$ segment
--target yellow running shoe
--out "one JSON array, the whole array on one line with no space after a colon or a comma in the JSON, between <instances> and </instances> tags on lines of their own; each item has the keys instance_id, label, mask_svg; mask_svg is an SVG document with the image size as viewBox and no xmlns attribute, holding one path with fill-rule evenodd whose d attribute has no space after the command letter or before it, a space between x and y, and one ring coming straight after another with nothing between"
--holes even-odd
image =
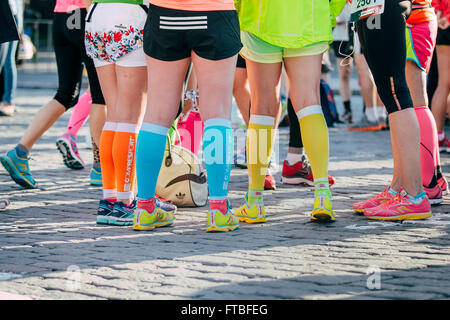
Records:
<instances>
[{"instance_id":1,"label":"yellow running shoe","mask_svg":"<svg viewBox=\"0 0 450 320\"><path fill-rule=\"evenodd\" d=\"M335 220L335 215L332 209L331 192L327 189L316 189L316 196L313 209L312 216L312 221L319 222L331 222Z\"/></svg>"},{"instance_id":2,"label":"yellow running shoe","mask_svg":"<svg viewBox=\"0 0 450 320\"><path fill-rule=\"evenodd\" d=\"M216 209L214 210L209 210L207 216L207 227L206 232L223 232L232 231L239 228L239 219L233 215L229 203L228 206L228 210L226 215L223 215L221 211Z\"/></svg>"},{"instance_id":3,"label":"yellow running shoe","mask_svg":"<svg viewBox=\"0 0 450 320\"><path fill-rule=\"evenodd\" d=\"M240 207L234 212L235 216L241 221L249 223L262 223L266 222L265 208L262 200L262 196L260 200L256 200L252 206L250 207L248 203L248 193L247 193L244 200L244 204Z\"/></svg>"},{"instance_id":4,"label":"yellow running shoe","mask_svg":"<svg viewBox=\"0 0 450 320\"><path fill-rule=\"evenodd\" d=\"M159 227L163 227L172 225L175 222L174 211L169 211L163 210L160 206L158 202L155 202L155 206L154 210L150 213L145 209L140 208L136 208L134 214L133 226L133 230L140 231L149 231Z\"/></svg>"}]
</instances>

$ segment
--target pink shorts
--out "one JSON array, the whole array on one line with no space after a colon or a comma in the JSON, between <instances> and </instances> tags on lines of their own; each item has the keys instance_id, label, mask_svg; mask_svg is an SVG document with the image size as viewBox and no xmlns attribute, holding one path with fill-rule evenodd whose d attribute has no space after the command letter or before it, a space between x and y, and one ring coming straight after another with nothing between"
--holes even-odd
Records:
<instances>
[{"instance_id":1,"label":"pink shorts","mask_svg":"<svg viewBox=\"0 0 450 320\"><path fill-rule=\"evenodd\" d=\"M413 25L411 28L406 28L407 59L415 62L419 68L428 73L431 63L437 35L437 23L436 19L434 20L421 23Z\"/></svg>"}]
</instances>

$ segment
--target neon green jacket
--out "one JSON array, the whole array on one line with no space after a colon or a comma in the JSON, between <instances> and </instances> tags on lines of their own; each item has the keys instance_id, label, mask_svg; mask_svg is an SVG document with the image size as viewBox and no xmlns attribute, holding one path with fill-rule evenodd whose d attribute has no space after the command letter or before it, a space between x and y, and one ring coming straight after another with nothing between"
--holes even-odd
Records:
<instances>
[{"instance_id":1,"label":"neon green jacket","mask_svg":"<svg viewBox=\"0 0 450 320\"><path fill-rule=\"evenodd\" d=\"M235 0L235 4L239 17L241 30L249 32L257 36L263 40L274 45L286 48L300 48L320 42L332 42L332 28L336 24L335 20L342 10L347 0Z\"/></svg>"}]
</instances>

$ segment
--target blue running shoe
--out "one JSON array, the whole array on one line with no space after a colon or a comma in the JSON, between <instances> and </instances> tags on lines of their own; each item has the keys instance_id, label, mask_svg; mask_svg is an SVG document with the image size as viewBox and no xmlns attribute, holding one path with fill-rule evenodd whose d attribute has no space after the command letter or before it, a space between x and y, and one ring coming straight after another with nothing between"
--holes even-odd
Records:
<instances>
[{"instance_id":1,"label":"blue running shoe","mask_svg":"<svg viewBox=\"0 0 450 320\"><path fill-rule=\"evenodd\" d=\"M0 157L0 161L13 180L18 184L23 187L27 189L37 189L38 187L37 183L33 178L29 169L28 158L24 158L18 157L15 148L4 155Z\"/></svg>"},{"instance_id":2,"label":"blue running shoe","mask_svg":"<svg viewBox=\"0 0 450 320\"><path fill-rule=\"evenodd\" d=\"M113 225L122 226L126 226L131 225L133 224L134 214L137 204L137 201L135 200L128 206L126 205L122 202L117 202L114 204L113 211L110 215L108 219L109 219L109 224Z\"/></svg>"},{"instance_id":3,"label":"blue running shoe","mask_svg":"<svg viewBox=\"0 0 450 320\"><path fill-rule=\"evenodd\" d=\"M110 202L107 200L100 200L97 215L97 224L109 224L109 219L112 213L113 213L114 203Z\"/></svg>"},{"instance_id":4,"label":"blue running shoe","mask_svg":"<svg viewBox=\"0 0 450 320\"><path fill-rule=\"evenodd\" d=\"M102 186L102 176L101 171L94 167L91 168L90 177L90 184L94 186Z\"/></svg>"}]
</instances>

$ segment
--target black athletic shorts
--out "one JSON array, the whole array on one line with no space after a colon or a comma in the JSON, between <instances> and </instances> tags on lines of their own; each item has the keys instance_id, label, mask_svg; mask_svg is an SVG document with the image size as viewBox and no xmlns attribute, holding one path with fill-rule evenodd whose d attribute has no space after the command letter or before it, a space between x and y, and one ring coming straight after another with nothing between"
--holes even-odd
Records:
<instances>
[{"instance_id":1,"label":"black athletic shorts","mask_svg":"<svg viewBox=\"0 0 450 320\"><path fill-rule=\"evenodd\" d=\"M238 55L237 63L236 68L241 68L246 69L246 60L240 55Z\"/></svg>"},{"instance_id":2,"label":"black athletic shorts","mask_svg":"<svg viewBox=\"0 0 450 320\"><path fill-rule=\"evenodd\" d=\"M237 14L235 10L227 11L188 11L171 9L150 5L149 13L144 30L144 50L147 55L153 58L165 61L176 61L190 57L192 51L202 58L210 60L220 60L232 57L238 53L242 47L240 39L240 28Z\"/></svg>"},{"instance_id":3,"label":"black athletic shorts","mask_svg":"<svg viewBox=\"0 0 450 320\"><path fill-rule=\"evenodd\" d=\"M334 41L332 44L334 52L336 57L344 59L348 57L353 57L354 49L353 41Z\"/></svg>"},{"instance_id":4,"label":"black athletic shorts","mask_svg":"<svg viewBox=\"0 0 450 320\"><path fill-rule=\"evenodd\" d=\"M439 28L438 31L436 43L436 45L450 45L450 27L444 30Z\"/></svg>"}]
</instances>

